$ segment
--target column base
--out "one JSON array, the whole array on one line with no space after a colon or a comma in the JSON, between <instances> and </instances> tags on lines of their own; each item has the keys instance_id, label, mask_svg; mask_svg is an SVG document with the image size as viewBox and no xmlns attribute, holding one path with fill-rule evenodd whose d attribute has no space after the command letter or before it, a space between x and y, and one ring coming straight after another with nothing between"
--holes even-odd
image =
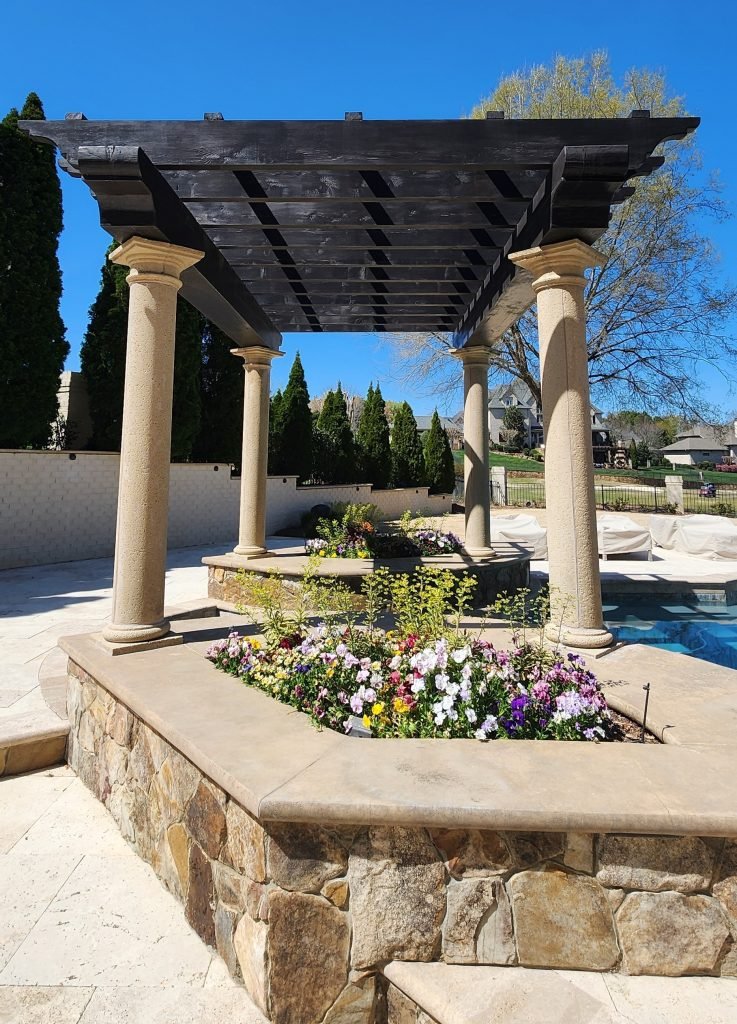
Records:
<instances>
[{"instance_id":1,"label":"column base","mask_svg":"<svg viewBox=\"0 0 737 1024\"><path fill-rule=\"evenodd\" d=\"M102 637L109 642L122 644L133 643L150 642L166 636L170 631L169 619L163 618L157 622L149 624L116 624L112 622L105 625L102 630Z\"/></svg>"},{"instance_id":2,"label":"column base","mask_svg":"<svg viewBox=\"0 0 737 1024\"><path fill-rule=\"evenodd\" d=\"M183 641L183 635L170 632L157 638L145 640L110 641L103 630L103 633L93 634L93 638L104 652L111 656L116 656L157 649L157 648L181 645Z\"/></svg>"},{"instance_id":3,"label":"column base","mask_svg":"<svg viewBox=\"0 0 737 1024\"><path fill-rule=\"evenodd\" d=\"M243 558L250 559L262 558L268 556L269 552L267 548L253 545L242 545L238 544L233 548L233 553Z\"/></svg>"},{"instance_id":4,"label":"column base","mask_svg":"<svg viewBox=\"0 0 737 1024\"><path fill-rule=\"evenodd\" d=\"M560 625L549 623L545 628L545 637L554 643L582 650L592 650L606 648L614 644L614 636L604 628L590 628L564 624Z\"/></svg>"},{"instance_id":5,"label":"column base","mask_svg":"<svg viewBox=\"0 0 737 1024\"><path fill-rule=\"evenodd\" d=\"M469 547L467 546L463 549L467 555L475 559L492 559L497 557L497 552L491 547Z\"/></svg>"}]
</instances>

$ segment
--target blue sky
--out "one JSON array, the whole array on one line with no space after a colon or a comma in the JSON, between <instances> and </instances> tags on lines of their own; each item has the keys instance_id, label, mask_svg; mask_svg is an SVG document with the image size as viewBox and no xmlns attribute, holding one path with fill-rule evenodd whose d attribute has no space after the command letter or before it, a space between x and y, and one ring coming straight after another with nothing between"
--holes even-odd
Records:
<instances>
[{"instance_id":1,"label":"blue sky","mask_svg":"<svg viewBox=\"0 0 737 1024\"><path fill-rule=\"evenodd\" d=\"M698 137L706 168L721 170L730 209L737 213L737 134L734 127L736 8L726 0L693 2L653 0L639 5L589 4L581 11L543 2L508 5L479 0L376 0L360 4L346 0L297 0L225 2L131 5L72 0L68 2L12 2L2 15L7 40L0 69L0 111L4 112L34 90L42 97L48 118L62 118L67 111L83 111L89 119L200 119L205 111L221 111L226 118L341 118L346 110L362 110L366 118L452 118L468 111L505 73L550 60L557 52L576 57L600 48L608 50L616 76L633 66L663 69L674 92L685 97L688 111L703 117ZM410 394L393 379L387 349L372 335L285 335L283 347L288 357L274 364L274 386L283 385L296 348L301 350L311 392L317 395L340 379L347 389L364 392L370 379L380 379L386 398L409 398L418 413L430 412L436 400L421 393ZM64 275L63 314L71 347L67 369L78 369L78 354L108 237L99 227L96 205L83 184L62 174L66 222L59 255ZM737 279L734 220L710 232L723 257L721 270L728 279ZM737 396L717 373L708 377L712 400L729 410L737 406Z\"/></svg>"}]
</instances>

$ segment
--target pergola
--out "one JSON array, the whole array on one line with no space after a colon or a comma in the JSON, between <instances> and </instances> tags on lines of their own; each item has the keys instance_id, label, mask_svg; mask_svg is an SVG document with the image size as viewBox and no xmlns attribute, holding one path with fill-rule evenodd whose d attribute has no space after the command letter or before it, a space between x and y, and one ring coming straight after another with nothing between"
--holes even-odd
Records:
<instances>
[{"instance_id":1,"label":"pergola","mask_svg":"<svg viewBox=\"0 0 737 1024\"><path fill-rule=\"evenodd\" d=\"M121 244L109 258L132 268L112 621L103 632L113 651L174 640L163 613L176 290L231 337L246 370L239 553L244 559L264 554L270 362L279 352L282 331L441 332L454 336L454 353L464 364L465 407L466 549L473 558L491 558L488 464L487 379L491 349L507 327L537 300L546 451L545 463L550 571L563 638L573 646L598 647L612 642L603 626L597 553L584 306L585 269L601 262L591 245L608 226L612 208L634 192L628 182L662 164L654 150L666 140L683 138L698 126L698 118L651 118L648 111L635 111L626 119L509 120L493 111L483 120L425 121L366 121L356 112L339 121L229 121L210 113L201 121L89 121L79 113L57 122L21 121L23 130L60 148L63 168L85 181L98 201L102 226Z\"/></svg>"}]
</instances>

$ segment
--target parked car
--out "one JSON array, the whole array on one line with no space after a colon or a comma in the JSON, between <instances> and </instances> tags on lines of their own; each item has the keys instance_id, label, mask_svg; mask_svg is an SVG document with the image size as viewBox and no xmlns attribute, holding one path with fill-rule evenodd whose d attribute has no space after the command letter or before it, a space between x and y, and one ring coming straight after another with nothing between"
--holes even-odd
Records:
<instances>
[{"instance_id":1,"label":"parked car","mask_svg":"<svg viewBox=\"0 0 737 1024\"><path fill-rule=\"evenodd\" d=\"M699 496L702 497L713 498L717 496L716 485L713 483L703 483L699 489Z\"/></svg>"}]
</instances>

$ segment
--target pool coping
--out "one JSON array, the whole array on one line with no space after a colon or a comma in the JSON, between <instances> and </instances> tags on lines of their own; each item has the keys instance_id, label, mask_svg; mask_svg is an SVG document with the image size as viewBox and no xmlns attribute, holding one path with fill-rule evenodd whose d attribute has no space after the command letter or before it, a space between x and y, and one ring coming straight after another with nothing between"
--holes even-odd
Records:
<instances>
[{"instance_id":1,"label":"pool coping","mask_svg":"<svg viewBox=\"0 0 737 1024\"><path fill-rule=\"evenodd\" d=\"M604 832L714 836L737 835L737 808L732 785L737 762L737 672L699 662L700 688L694 692L694 659L636 645L617 650L594 666L614 707L637 715L643 679L653 682L649 720L664 744L603 744L541 741L409 740L362 740L315 729L305 716L221 672L203 658L205 646L218 628L216 619L181 621L184 644L111 658L93 634L61 638L60 646L74 663L157 732L260 820L535 831Z\"/></svg>"}]
</instances>

